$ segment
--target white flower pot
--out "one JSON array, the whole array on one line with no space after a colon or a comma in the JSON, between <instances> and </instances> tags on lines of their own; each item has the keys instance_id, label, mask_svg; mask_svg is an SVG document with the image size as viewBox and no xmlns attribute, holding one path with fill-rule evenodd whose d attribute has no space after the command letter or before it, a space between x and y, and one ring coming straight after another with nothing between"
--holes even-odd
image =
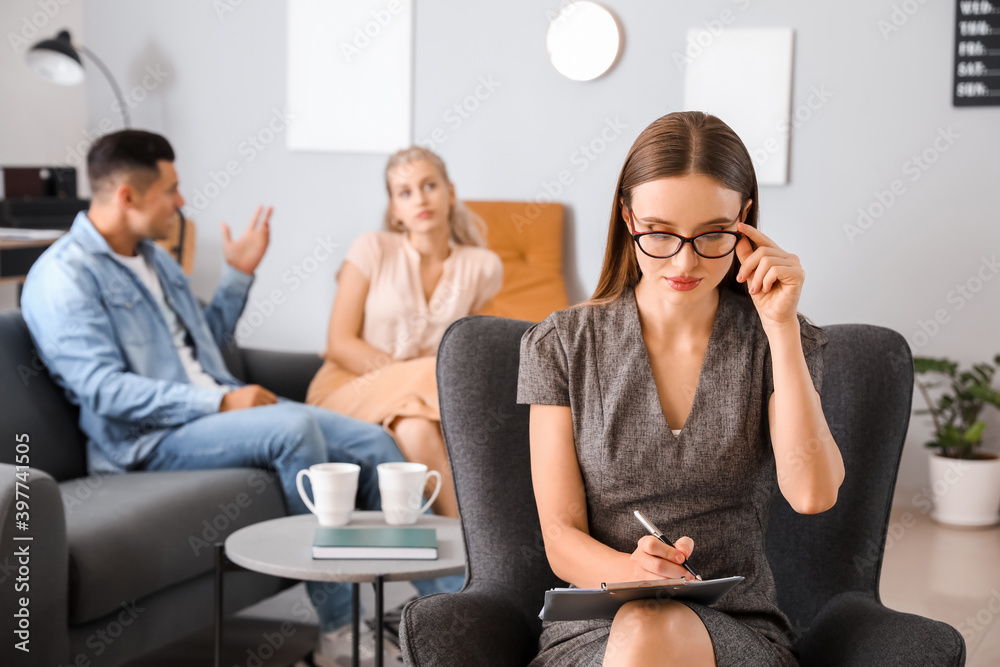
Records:
<instances>
[{"instance_id":1,"label":"white flower pot","mask_svg":"<svg viewBox=\"0 0 1000 667\"><path fill-rule=\"evenodd\" d=\"M971 527L993 526L1000 522L1000 458L995 457L966 460L943 457L932 451L929 458L931 487L933 491L934 507L931 516L935 521L956 526Z\"/></svg>"}]
</instances>

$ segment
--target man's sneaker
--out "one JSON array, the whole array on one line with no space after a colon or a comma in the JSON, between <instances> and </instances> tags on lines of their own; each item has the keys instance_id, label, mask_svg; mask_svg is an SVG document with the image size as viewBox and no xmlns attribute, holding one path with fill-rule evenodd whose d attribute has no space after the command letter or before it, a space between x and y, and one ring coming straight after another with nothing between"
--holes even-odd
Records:
<instances>
[{"instance_id":1,"label":"man's sneaker","mask_svg":"<svg viewBox=\"0 0 1000 667\"><path fill-rule=\"evenodd\" d=\"M392 643L398 651L399 643L399 628L401 621L401 616L403 607L410 602L418 598L415 596L407 600L397 607L384 613L383 634L384 639ZM374 633L376 622L374 618L364 620L365 625Z\"/></svg>"},{"instance_id":2,"label":"man's sneaker","mask_svg":"<svg viewBox=\"0 0 1000 667\"><path fill-rule=\"evenodd\" d=\"M352 663L353 637L350 624L333 631L320 634L318 647L312 654L313 663L318 667L349 667ZM362 667L373 667L375 663L374 632L363 623L360 628L359 663ZM383 638L383 646L384 666L403 665L399 648Z\"/></svg>"}]
</instances>

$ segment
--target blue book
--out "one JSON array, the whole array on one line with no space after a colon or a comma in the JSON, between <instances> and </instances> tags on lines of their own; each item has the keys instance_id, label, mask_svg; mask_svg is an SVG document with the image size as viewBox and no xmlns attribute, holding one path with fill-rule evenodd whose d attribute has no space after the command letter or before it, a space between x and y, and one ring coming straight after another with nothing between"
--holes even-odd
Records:
<instances>
[{"instance_id":1,"label":"blue book","mask_svg":"<svg viewBox=\"0 0 1000 667\"><path fill-rule=\"evenodd\" d=\"M315 532L313 551L313 559L356 559L433 560L437 559L437 547L436 530L432 528L404 527L387 526L383 527L318 527Z\"/></svg>"}]
</instances>

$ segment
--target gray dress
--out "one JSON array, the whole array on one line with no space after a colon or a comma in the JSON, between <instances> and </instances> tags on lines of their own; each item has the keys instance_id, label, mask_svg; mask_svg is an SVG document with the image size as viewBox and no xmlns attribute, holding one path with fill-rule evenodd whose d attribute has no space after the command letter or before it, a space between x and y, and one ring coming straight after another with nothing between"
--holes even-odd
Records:
<instances>
[{"instance_id":1,"label":"gray dress","mask_svg":"<svg viewBox=\"0 0 1000 667\"><path fill-rule=\"evenodd\" d=\"M556 312L524 333L521 343L517 401L523 404L549 404L571 406L576 450L584 482L590 534L601 543L630 554L645 531L631 513L640 508L671 540L687 535L696 543L691 563L705 579L741 575L745 580L713 606L686 603L708 627L718 667L742 665L797 665L788 618L778 609L774 582L763 546L776 477L767 421L767 402L773 387L768 341L750 297L723 288L691 410L680 434L675 436L663 415L640 323L633 289L608 305L576 307ZM538 656L530 665L600 665L606 648L611 621L544 622ZM803 349L814 386L820 391L822 376L822 347L828 341L824 331L799 315Z\"/></svg>"}]
</instances>

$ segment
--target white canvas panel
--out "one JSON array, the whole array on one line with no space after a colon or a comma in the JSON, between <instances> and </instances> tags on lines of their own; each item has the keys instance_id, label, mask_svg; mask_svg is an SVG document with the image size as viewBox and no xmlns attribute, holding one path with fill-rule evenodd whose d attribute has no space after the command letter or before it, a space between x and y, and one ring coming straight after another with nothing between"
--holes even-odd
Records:
<instances>
[{"instance_id":1,"label":"white canvas panel","mask_svg":"<svg viewBox=\"0 0 1000 667\"><path fill-rule=\"evenodd\" d=\"M288 0L288 27L287 96L291 120L287 134L288 147L293 150L365 153L390 153L412 142L412 53L413 21L412 0Z\"/></svg>"},{"instance_id":2,"label":"white canvas panel","mask_svg":"<svg viewBox=\"0 0 1000 667\"><path fill-rule=\"evenodd\" d=\"M698 110L718 116L740 136L749 151L761 185L783 185L788 183L792 67L794 30L790 28L725 28L714 33L704 29L691 29L688 33L685 90L685 109Z\"/></svg>"}]
</instances>

